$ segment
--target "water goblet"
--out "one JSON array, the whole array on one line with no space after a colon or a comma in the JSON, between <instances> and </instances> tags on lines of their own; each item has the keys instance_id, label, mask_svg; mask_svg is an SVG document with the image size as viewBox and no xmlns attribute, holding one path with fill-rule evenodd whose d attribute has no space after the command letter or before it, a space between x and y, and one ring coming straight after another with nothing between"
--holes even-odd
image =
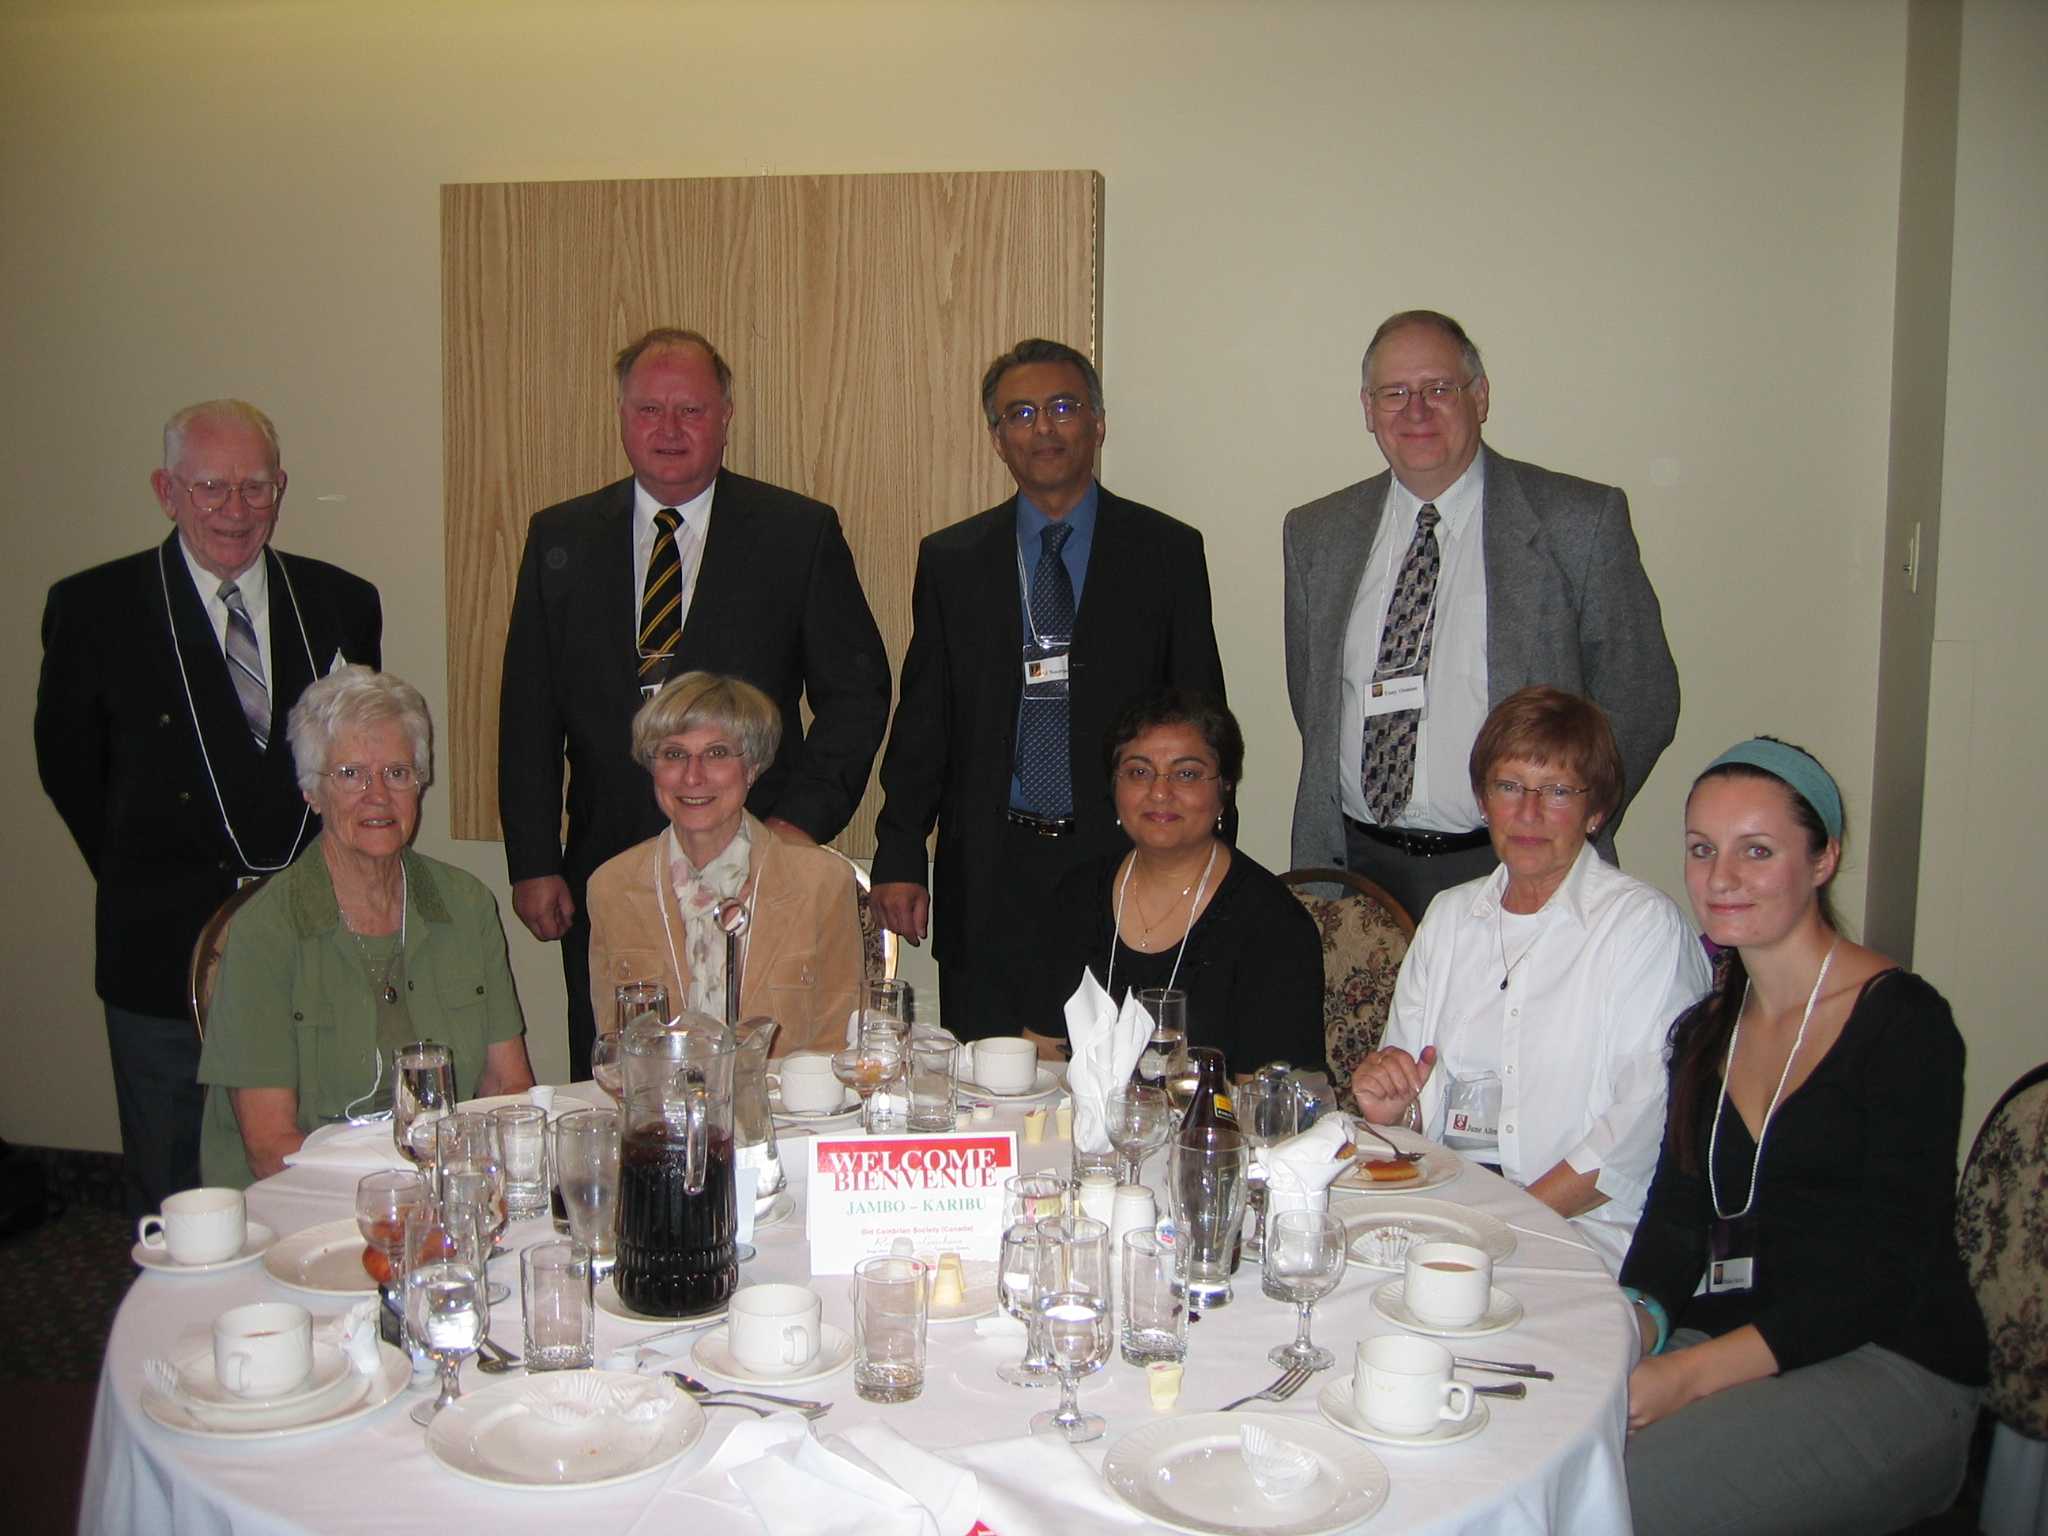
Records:
<instances>
[{"instance_id":1,"label":"water goblet","mask_svg":"<svg viewBox=\"0 0 2048 1536\"><path fill-rule=\"evenodd\" d=\"M478 1168L457 1168L444 1172L441 1196L444 1206L470 1212L478 1230L483 1264L505 1252L498 1244L509 1221L501 1184L494 1181L488 1171ZM488 1300L493 1304L507 1299L510 1294L509 1285L492 1279L488 1284Z\"/></svg>"},{"instance_id":2,"label":"water goblet","mask_svg":"<svg viewBox=\"0 0 2048 1536\"><path fill-rule=\"evenodd\" d=\"M1164 1087L1132 1081L1110 1092L1105 1103L1106 1131L1123 1160L1120 1182L1128 1185L1141 1182L1143 1161L1164 1144L1174 1128L1176 1116Z\"/></svg>"},{"instance_id":3,"label":"water goblet","mask_svg":"<svg viewBox=\"0 0 2048 1536\"><path fill-rule=\"evenodd\" d=\"M1336 1289L1345 1272L1348 1233L1342 1221L1325 1211L1296 1210L1277 1213L1267 1227L1261 1286L1266 1296L1295 1304L1298 1312L1297 1336L1291 1344L1274 1347L1267 1358L1278 1367L1321 1371L1336 1363L1332 1352L1310 1342L1311 1312L1316 1301Z\"/></svg>"},{"instance_id":4,"label":"water goblet","mask_svg":"<svg viewBox=\"0 0 2048 1536\"><path fill-rule=\"evenodd\" d=\"M592 1076L597 1085L618 1105L623 1105L623 1036L618 1030L596 1035L593 1041L591 1053Z\"/></svg>"},{"instance_id":5,"label":"water goblet","mask_svg":"<svg viewBox=\"0 0 2048 1536\"><path fill-rule=\"evenodd\" d=\"M397 1047L393 1052L392 1121L395 1149L416 1167L428 1164L434 1156L433 1129L438 1120L453 1112L457 1101L451 1047L431 1041L417 1041Z\"/></svg>"},{"instance_id":6,"label":"water goblet","mask_svg":"<svg viewBox=\"0 0 2048 1536\"><path fill-rule=\"evenodd\" d=\"M1024 1219L1007 1226L1002 1240L998 1268L997 1297L1004 1311L1027 1326L1026 1352L1021 1360L997 1367L998 1378L1017 1387L1038 1387L1052 1385L1055 1375L1052 1359L1045 1346L1038 1309L1041 1240L1036 1220Z\"/></svg>"},{"instance_id":7,"label":"water goblet","mask_svg":"<svg viewBox=\"0 0 2048 1536\"><path fill-rule=\"evenodd\" d=\"M459 1375L461 1361L480 1347L489 1327L481 1245L468 1212L427 1204L415 1208L407 1218L403 1243L406 1322L410 1337L435 1361L440 1391L433 1403L416 1408L412 1418L423 1425L460 1396Z\"/></svg>"},{"instance_id":8,"label":"water goblet","mask_svg":"<svg viewBox=\"0 0 2048 1536\"><path fill-rule=\"evenodd\" d=\"M1004 1224L1006 1228L1020 1221L1035 1222L1064 1214L1072 1187L1071 1181L1063 1175L1048 1170L1014 1175L1005 1181Z\"/></svg>"},{"instance_id":9,"label":"water goblet","mask_svg":"<svg viewBox=\"0 0 2048 1536\"><path fill-rule=\"evenodd\" d=\"M863 1102L863 1129L872 1134L875 1128L871 1114L872 1101L877 1091L901 1073L903 1058L899 1050L876 1041L863 1029L861 1043L836 1053L831 1058L834 1073L841 1083L853 1089Z\"/></svg>"},{"instance_id":10,"label":"water goblet","mask_svg":"<svg viewBox=\"0 0 2048 1536\"><path fill-rule=\"evenodd\" d=\"M365 1267L378 1282L381 1290L393 1287L402 1253L405 1220L412 1209L426 1203L429 1197L425 1176L413 1169L383 1169L364 1175L356 1184L355 1213L358 1228L366 1241Z\"/></svg>"},{"instance_id":11,"label":"water goblet","mask_svg":"<svg viewBox=\"0 0 2048 1536\"><path fill-rule=\"evenodd\" d=\"M1107 1296L1092 1291L1050 1290L1041 1295L1038 1309L1062 1393L1057 1407L1034 1415L1029 1424L1033 1434L1058 1433L1070 1444L1095 1440L1102 1435L1106 1422L1100 1415L1084 1412L1077 1404L1079 1377L1102 1369L1111 1352L1110 1304Z\"/></svg>"}]
</instances>

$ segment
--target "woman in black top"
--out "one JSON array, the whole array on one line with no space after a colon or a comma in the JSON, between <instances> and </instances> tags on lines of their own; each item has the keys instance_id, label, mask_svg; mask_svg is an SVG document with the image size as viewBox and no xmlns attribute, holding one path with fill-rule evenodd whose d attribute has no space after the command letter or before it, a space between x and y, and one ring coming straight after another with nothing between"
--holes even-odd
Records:
<instances>
[{"instance_id":1,"label":"woman in black top","mask_svg":"<svg viewBox=\"0 0 2048 1536\"><path fill-rule=\"evenodd\" d=\"M1945 1001L1921 979L1841 935L1825 898L1840 857L1841 799L1833 780L1809 754L1766 737L1731 748L1697 779L1686 806L1686 879L1694 911L1711 939L1729 948L1715 990L1674 1025L1668 1125L1648 1204L1621 1272L1646 1353L1630 1377L1627 1470L1637 1532L1881 1532L1946 1509L1961 1480L1988 1348L1954 1238L1955 1155L1961 1119L1963 1045Z\"/></svg>"},{"instance_id":2,"label":"woman in black top","mask_svg":"<svg viewBox=\"0 0 2048 1536\"><path fill-rule=\"evenodd\" d=\"M1203 695L1168 689L1126 709L1107 734L1106 757L1120 825L1133 843L1130 852L1091 862L1068 875L1057 887L1042 1017L1056 1018L1086 969L1090 968L1120 1004L1128 988L1175 986L1188 994L1188 1043L1219 1048L1239 1076L1277 1059L1307 1069L1324 1069L1322 943L1312 918L1279 879L1219 836L1243 767L1243 735L1227 708Z\"/></svg>"}]
</instances>

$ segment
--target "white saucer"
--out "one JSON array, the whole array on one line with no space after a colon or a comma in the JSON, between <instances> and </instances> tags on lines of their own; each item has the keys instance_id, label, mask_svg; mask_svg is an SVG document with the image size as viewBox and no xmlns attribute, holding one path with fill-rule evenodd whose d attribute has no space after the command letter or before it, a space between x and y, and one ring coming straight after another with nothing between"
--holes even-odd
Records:
<instances>
[{"instance_id":1,"label":"white saucer","mask_svg":"<svg viewBox=\"0 0 2048 1536\"><path fill-rule=\"evenodd\" d=\"M229 1391L218 1379L210 1336L181 1348L172 1358L179 1377L177 1399L225 1415L301 1408L329 1394L341 1385L352 1372L346 1356L333 1344L316 1341L312 1348L312 1367L304 1381L294 1387L264 1398L246 1397Z\"/></svg>"},{"instance_id":2,"label":"white saucer","mask_svg":"<svg viewBox=\"0 0 2048 1536\"><path fill-rule=\"evenodd\" d=\"M373 1376L348 1375L337 1397L283 1409L251 1412L229 1416L160 1393L146 1384L140 1401L145 1415L163 1427L207 1438L238 1440L273 1439L324 1429L358 1419L382 1407L411 1384L411 1362L405 1352L380 1341L378 1372Z\"/></svg>"},{"instance_id":3,"label":"white saucer","mask_svg":"<svg viewBox=\"0 0 2048 1536\"><path fill-rule=\"evenodd\" d=\"M599 1309L609 1315L631 1323L669 1328L686 1328L709 1324L725 1317L728 1309L725 1304L695 1317L681 1318L643 1314L629 1307L618 1295L614 1281L608 1278L595 1287L595 1300Z\"/></svg>"},{"instance_id":4,"label":"white saucer","mask_svg":"<svg viewBox=\"0 0 2048 1536\"><path fill-rule=\"evenodd\" d=\"M740 1363L731 1353L729 1327L719 1327L696 1337L691 1352L694 1363L710 1374L745 1385L766 1386L792 1386L818 1381L844 1370L852 1363L855 1351L852 1335L832 1324L820 1324L820 1351L810 1364L775 1373L759 1372Z\"/></svg>"},{"instance_id":5,"label":"white saucer","mask_svg":"<svg viewBox=\"0 0 2048 1536\"><path fill-rule=\"evenodd\" d=\"M167 1249L151 1247L138 1241L131 1249L131 1258L139 1267L165 1274L208 1274L234 1269L253 1262L262 1256L277 1240L275 1231L260 1222L250 1221L246 1224L244 1245L239 1252L225 1259L197 1264L184 1264L171 1259Z\"/></svg>"},{"instance_id":6,"label":"white saucer","mask_svg":"<svg viewBox=\"0 0 2048 1536\"><path fill-rule=\"evenodd\" d=\"M1043 1098L1059 1090L1062 1086L1061 1078L1048 1067L1042 1065L1037 1068L1033 1086L1024 1092L1003 1093L965 1079L958 1084L960 1094L967 1097L985 1098L997 1103L1021 1103Z\"/></svg>"},{"instance_id":7,"label":"white saucer","mask_svg":"<svg viewBox=\"0 0 2048 1536\"><path fill-rule=\"evenodd\" d=\"M1487 1312L1473 1324L1455 1327L1426 1322L1414 1316L1405 1305L1405 1279L1394 1279L1381 1284L1372 1294L1373 1307L1386 1319L1414 1332L1445 1338L1474 1338L1505 1331L1519 1322L1524 1314L1523 1304L1516 1298L1498 1287L1491 1288Z\"/></svg>"},{"instance_id":8,"label":"white saucer","mask_svg":"<svg viewBox=\"0 0 2048 1536\"><path fill-rule=\"evenodd\" d=\"M796 1208L796 1203L792 1189L787 1187L778 1192L765 1212L756 1215L754 1225L755 1232L781 1225L792 1216Z\"/></svg>"},{"instance_id":9,"label":"white saucer","mask_svg":"<svg viewBox=\"0 0 2048 1536\"><path fill-rule=\"evenodd\" d=\"M820 1126L837 1124L858 1117L861 1107L860 1098L850 1089L842 1089L842 1098L838 1108L830 1110L790 1110L783 1107L779 1088L771 1087L769 1091L769 1105L774 1119L797 1126Z\"/></svg>"},{"instance_id":10,"label":"white saucer","mask_svg":"<svg viewBox=\"0 0 2048 1536\"><path fill-rule=\"evenodd\" d=\"M1353 1376L1347 1376L1326 1385L1318 1396L1317 1407L1330 1423L1347 1433L1368 1441L1396 1447L1429 1448L1455 1443L1474 1437L1486 1428L1490 1418L1486 1400L1475 1395L1470 1416L1459 1422L1440 1421L1434 1429L1418 1434L1407 1434L1388 1431L1374 1426L1357 1411L1353 1396Z\"/></svg>"},{"instance_id":11,"label":"white saucer","mask_svg":"<svg viewBox=\"0 0 2048 1536\"><path fill-rule=\"evenodd\" d=\"M379 1288L361 1262L366 1245L354 1217L318 1224L277 1241L262 1257L266 1272L286 1287L318 1295L343 1296L375 1295Z\"/></svg>"}]
</instances>

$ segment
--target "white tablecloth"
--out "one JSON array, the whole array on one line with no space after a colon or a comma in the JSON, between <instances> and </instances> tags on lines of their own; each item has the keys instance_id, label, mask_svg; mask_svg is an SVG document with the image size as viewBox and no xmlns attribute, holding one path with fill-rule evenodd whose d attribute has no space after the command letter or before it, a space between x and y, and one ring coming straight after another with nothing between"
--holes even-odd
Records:
<instances>
[{"instance_id":1,"label":"white tablecloth","mask_svg":"<svg viewBox=\"0 0 2048 1536\"><path fill-rule=\"evenodd\" d=\"M141 1413L142 1362L236 1303L257 1299L309 1300L317 1318L342 1307L284 1289L258 1265L206 1277L142 1272L117 1316L100 1382L80 1520L83 1531L267 1535L307 1531L374 1530L383 1536L471 1529L500 1533L680 1529L715 1515L721 1532L758 1529L749 1517L690 1495L731 1430L752 1415L714 1409L705 1439L667 1472L594 1492L524 1493L472 1484L433 1462L409 1414L415 1391L356 1423L271 1442L222 1443L162 1429ZM1629 1525L1621 1461L1632 1328L1616 1286L1565 1223L1520 1190L1469 1164L1459 1178L1425 1196L1469 1205L1513 1224L1519 1247L1497 1270L1496 1283L1522 1300L1527 1314L1512 1330L1456 1346L1459 1353L1534 1362L1556 1371L1556 1382L1530 1382L1526 1401L1488 1400L1492 1421L1480 1436L1430 1451L1370 1446L1391 1474L1389 1503L1360 1529L1374 1533L1627 1532ZM1008 1387L993 1373L1016 1349L961 1323L931 1328L927 1390L914 1403L884 1407L859 1400L849 1372L795 1391L835 1403L817 1434L880 1422L927 1449L966 1447L1025 1434L1028 1416L1051 1403L1050 1393ZM1293 1337L1293 1308L1260 1296L1257 1269L1248 1263L1238 1277L1237 1300L1194 1324L1178 1413L1205 1412L1273 1380L1266 1350ZM1314 1335L1340 1358L1290 1402L1257 1410L1319 1421L1315 1393L1346 1374L1358 1339L1395 1330L1370 1305L1382 1272L1356 1268L1316 1310ZM250 1190L250 1213L284 1234L349 1215L355 1172L329 1167L294 1167ZM1141 1372L1117 1360L1081 1386L1081 1403L1109 1420L1106 1438L1078 1449L1094 1468L1118 1437L1155 1420ZM756 1234L759 1257L742 1268L742 1283L809 1278L802 1209L786 1224ZM494 1311L492 1335L517 1351L521 1327L514 1260L499 1260L493 1274L511 1277L513 1296ZM851 1328L846 1280L820 1279L826 1322ZM599 1357L651 1331L599 1314ZM1025 1168L1065 1162L1067 1143L1023 1144ZM543 1220L515 1225L507 1239L516 1246L549 1234ZM669 1343L690 1370L687 1338ZM492 1379L464 1371L464 1391Z\"/></svg>"}]
</instances>

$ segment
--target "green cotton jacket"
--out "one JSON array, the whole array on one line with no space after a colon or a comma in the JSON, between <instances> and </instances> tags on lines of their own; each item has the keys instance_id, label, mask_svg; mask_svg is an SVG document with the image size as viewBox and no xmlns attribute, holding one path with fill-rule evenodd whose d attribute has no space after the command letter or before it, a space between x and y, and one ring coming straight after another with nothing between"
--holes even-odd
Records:
<instances>
[{"instance_id":1,"label":"green cotton jacket","mask_svg":"<svg viewBox=\"0 0 2048 1536\"><path fill-rule=\"evenodd\" d=\"M358 1112L389 1108L391 1063L376 1059L374 1003L361 957L345 927L318 839L235 916L220 966L198 1073L208 1090L201 1137L201 1174L208 1185L245 1188L253 1179L228 1093L231 1088L285 1087L298 1093L298 1125L306 1132L340 1117L377 1082L377 1091ZM473 1097L490 1044L522 1036L524 1027L494 898L476 878L454 867L408 850L403 856L407 890L403 972L413 1036L453 1047L458 1094Z\"/></svg>"}]
</instances>

